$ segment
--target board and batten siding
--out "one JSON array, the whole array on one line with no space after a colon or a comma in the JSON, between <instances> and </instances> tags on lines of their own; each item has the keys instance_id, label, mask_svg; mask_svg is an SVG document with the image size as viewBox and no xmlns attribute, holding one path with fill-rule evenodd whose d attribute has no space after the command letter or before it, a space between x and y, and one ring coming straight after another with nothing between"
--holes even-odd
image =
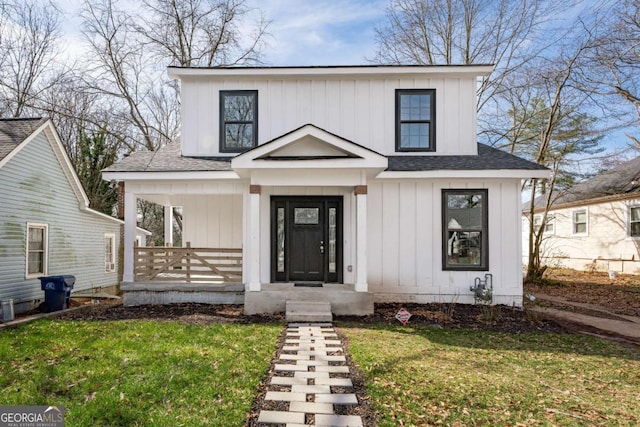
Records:
<instances>
[{"instance_id":1,"label":"board and batten siding","mask_svg":"<svg viewBox=\"0 0 640 427\"><path fill-rule=\"evenodd\" d=\"M479 179L473 180L451 180L424 179L420 180L376 180L368 184L368 277L369 291L374 293L375 300L381 302L450 302L473 303L473 295L469 288L477 277L483 278L486 273L493 274L494 303L522 305L522 269L519 257L513 255L521 251L519 239L513 238L521 234L520 207L520 180ZM442 189L488 189L489 271L442 271Z\"/></svg>"},{"instance_id":2,"label":"board and batten siding","mask_svg":"<svg viewBox=\"0 0 640 427\"><path fill-rule=\"evenodd\" d=\"M182 114L182 154L189 156L219 156L219 94L221 90L258 90L258 143L262 144L307 124L312 124L384 155L395 154L395 89L436 89L436 152L432 155L477 155L476 134L476 77L446 77L395 78L383 77L320 78L316 76L283 78L278 80L248 78L220 81L194 77L181 77ZM424 154L408 152L404 155Z\"/></svg>"},{"instance_id":3,"label":"board and batten siding","mask_svg":"<svg viewBox=\"0 0 640 427\"><path fill-rule=\"evenodd\" d=\"M182 199L183 215L183 243L190 242L192 248L242 248L243 232L242 222L243 218L243 195L219 195L187 196Z\"/></svg>"},{"instance_id":4,"label":"board and batten siding","mask_svg":"<svg viewBox=\"0 0 640 427\"><path fill-rule=\"evenodd\" d=\"M76 196L56 157L54 152L45 135L42 131L0 169L0 300L14 299L18 311L30 307L21 303L44 299L44 293L40 288L39 279L25 279L27 223L48 224L48 275L72 274L77 277L73 292L92 288L118 285L117 265L114 272L105 273L105 233L115 234L117 248L120 244L120 224L93 213L81 210Z\"/></svg>"}]
</instances>

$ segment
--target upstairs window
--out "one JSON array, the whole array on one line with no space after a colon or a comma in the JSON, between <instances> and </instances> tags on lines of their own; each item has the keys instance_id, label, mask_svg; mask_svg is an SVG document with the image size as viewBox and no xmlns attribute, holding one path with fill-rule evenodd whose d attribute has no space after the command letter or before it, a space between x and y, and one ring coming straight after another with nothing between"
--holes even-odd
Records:
<instances>
[{"instance_id":1,"label":"upstairs window","mask_svg":"<svg viewBox=\"0 0 640 427\"><path fill-rule=\"evenodd\" d=\"M220 152L228 152L232 153L243 152L256 146L257 144L257 99L258 95L257 91L251 90L241 90L237 91L220 91Z\"/></svg>"},{"instance_id":2,"label":"upstairs window","mask_svg":"<svg viewBox=\"0 0 640 427\"><path fill-rule=\"evenodd\" d=\"M27 223L27 245L26 250L27 254L26 265L26 277L29 278L41 276L47 274L48 248L48 225L44 224L39 224Z\"/></svg>"},{"instance_id":3,"label":"upstairs window","mask_svg":"<svg viewBox=\"0 0 640 427\"><path fill-rule=\"evenodd\" d=\"M630 208L629 217L630 218L629 225L629 237L640 237L640 206L635 206Z\"/></svg>"},{"instance_id":4,"label":"upstairs window","mask_svg":"<svg viewBox=\"0 0 640 427\"><path fill-rule=\"evenodd\" d=\"M572 233L575 235L587 235L587 213L586 209L580 209L582 210L577 210L573 212L573 216Z\"/></svg>"},{"instance_id":5,"label":"upstairs window","mask_svg":"<svg viewBox=\"0 0 640 427\"><path fill-rule=\"evenodd\" d=\"M435 89L416 89L408 90L404 89L396 91L396 151L435 151Z\"/></svg>"},{"instance_id":6,"label":"upstairs window","mask_svg":"<svg viewBox=\"0 0 640 427\"><path fill-rule=\"evenodd\" d=\"M488 270L488 192L485 188L476 190L442 190L443 240L443 270Z\"/></svg>"}]
</instances>

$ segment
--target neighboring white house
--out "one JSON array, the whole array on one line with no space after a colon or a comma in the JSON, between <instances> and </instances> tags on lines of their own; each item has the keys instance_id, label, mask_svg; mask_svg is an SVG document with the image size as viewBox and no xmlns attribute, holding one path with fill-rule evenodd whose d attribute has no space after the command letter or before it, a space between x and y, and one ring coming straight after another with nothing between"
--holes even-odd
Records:
<instances>
[{"instance_id":1,"label":"neighboring white house","mask_svg":"<svg viewBox=\"0 0 640 427\"><path fill-rule=\"evenodd\" d=\"M0 119L0 300L6 301L12 298L17 312L31 308L44 297L38 276L70 274L76 276L74 292L100 287L105 288L119 285L119 273L118 251L123 222L88 208L89 202L51 121L45 118L28 119Z\"/></svg>"},{"instance_id":2,"label":"neighboring white house","mask_svg":"<svg viewBox=\"0 0 640 427\"><path fill-rule=\"evenodd\" d=\"M335 314L363 314L373 311L373 301L433 302L474 302L470 287L476 277L493 274L494 303L522 305L520 180L549 177L548 169L476 142L476 91L479 79L490 75L492 66L350 66L226 68L169 68L169 76L181 82L181 140L153 152L139 152L104 170L103 177L125 183L125 243L124 280L131 290L152 291L154 279L170 280L175 271L158 272L158 264L137 262L150 253L134 249L135 202L138 198L183 209L183 241L198 249L215 248L241 253L242 270L218 279L222 282L237 281L244 285L245 312L283 311L285 300L307 298L328 300ZM181 274L190 268L165 251L160 255L166 264L179 265ZM202 269L226 258L218 253ZM293 285L324 284L314 291ZM182 288L177 284L161 288L174 293ZM206 253L194 250L189 263ZM222 275L229 264L216 269Z\"/></svg>"},{"instance_id":3,"label":"neighboring white house","mask_svg":"<svg viewBox=\"0 0 640 427\"><path fill-rule=\"evenodd\" d=\"M619 166L575 185L554 197L552 205L547 217L542 244L543 262L548 265L584 270L612 271L635 274L640 274L640 156ZM523 220L523 252L526 260L528 252L528 217L526 211ZM534 217L534 224L540 225L543 218L543 211L539 206Z\"/></svg>"}]
</instances>

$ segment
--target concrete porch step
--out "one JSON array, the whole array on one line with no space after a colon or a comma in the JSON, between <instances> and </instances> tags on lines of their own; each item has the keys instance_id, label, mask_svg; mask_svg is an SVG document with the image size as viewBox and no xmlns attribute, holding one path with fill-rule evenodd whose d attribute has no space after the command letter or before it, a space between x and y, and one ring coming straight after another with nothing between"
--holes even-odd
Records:
<instances>
[{"instance_id":1,"label":"concrete porch step","mask_svg":"<svg viewBox=\"0 0 640 427\"><path fill-rule=\"evenodd\" d=\"M285 305L286 319L287 322L331 322L332 320L331 303L327 301L309 301L287 300Z\"/></svg>"}]
</instances>

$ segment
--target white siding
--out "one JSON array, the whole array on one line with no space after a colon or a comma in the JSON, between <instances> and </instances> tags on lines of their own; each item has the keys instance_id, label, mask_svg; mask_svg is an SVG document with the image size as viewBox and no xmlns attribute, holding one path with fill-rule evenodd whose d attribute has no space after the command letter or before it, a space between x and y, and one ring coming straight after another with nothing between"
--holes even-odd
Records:
<instances>
[{"instance_id":1,"label":"white siding","mask_svg":"<svg viewBox=\"0 0 640 427\"><path fill-rule=\"evenodd\" d=\"M182 149L185 156L219 156L219 90L249 89L258 91L258 142L262 144L306 124L310 123L342 137L386 155L395 154L395 89L436 89L436 143L437 155L450 155L477 154L475 98L476 82L474 77L434 77L393 79L380 77L354 78L288 78L270 81L267 77L250 79L216 81L203 78L183 77L181 82L182 92ZM401 153L405 155L413 155L422 153Z\"/></svg>"},{"instance_id":2,"label":"white siding","mask_svg":"<svg viewBox=\"0 0 640 427\"><path fill-rule=\"evenodd\" d=\"M116 235L116 248L120 243L120 224L79 209L79 203L45 136L42 132L0 169L0 301L13 297L15 304L44 298L39 279L25 279L26 257L25 253L27 222L47 224L49 229L48 244L49 249L48 266L48 275L72 274L77 277L74 292L100 286L104 287L118 284L118 272L105 273L104 234L109 233Z\"/></svg>"},{"instance_id":3,"label":"white siding","mask_svg":"<svg viewBox=\"0 0 640 427\"><path fill-rule=\"evenodd\" d=\"M474 302L469 288L476 277L484 277L484 273L491 273L493 277L495 301L502 304L522 303L522 272L520 260L514 256L519 250L519 240L513 237L520 234L520 180L458 180L379 180L369 183L368 218L369 289L375 293L377 301L411 301ZM487 272L479 271L442 271L442 258L441 189L488 188L489 268Z\"/></svg>"},{"instance_id":4,"label":"white siding","mask_svg":"<svg viewBox=\"0 0 640 427\"><path fill-rule=\"evenodd\" d=\"M545 234L542 245L542 254L548 264L554 266L582 269L591 268L595 260L595 268L599 270L611 270L628 273L640 274L640 238L629 237L629 207L634 206L640 206L640 198L627 200L610 202L552 210L550 214L555 215L555 226L554 233ZM573 235L573 211L587 210L587 235ZM528 219L523 219L523 253L526 259L528 252Z\"/></svg>"},{"instance_id":5,"label":"white siding","mask_svg":"<svg viewBox=\"0 0 640 427\"><path fill-rule=\"evenodd\" d=\"M211 195L195 197L185 197L182 203L183 211L183 245L190 241L192 247L219 248L242 248L242 195L237 195Z\"/></svg>"}]
</instances>

